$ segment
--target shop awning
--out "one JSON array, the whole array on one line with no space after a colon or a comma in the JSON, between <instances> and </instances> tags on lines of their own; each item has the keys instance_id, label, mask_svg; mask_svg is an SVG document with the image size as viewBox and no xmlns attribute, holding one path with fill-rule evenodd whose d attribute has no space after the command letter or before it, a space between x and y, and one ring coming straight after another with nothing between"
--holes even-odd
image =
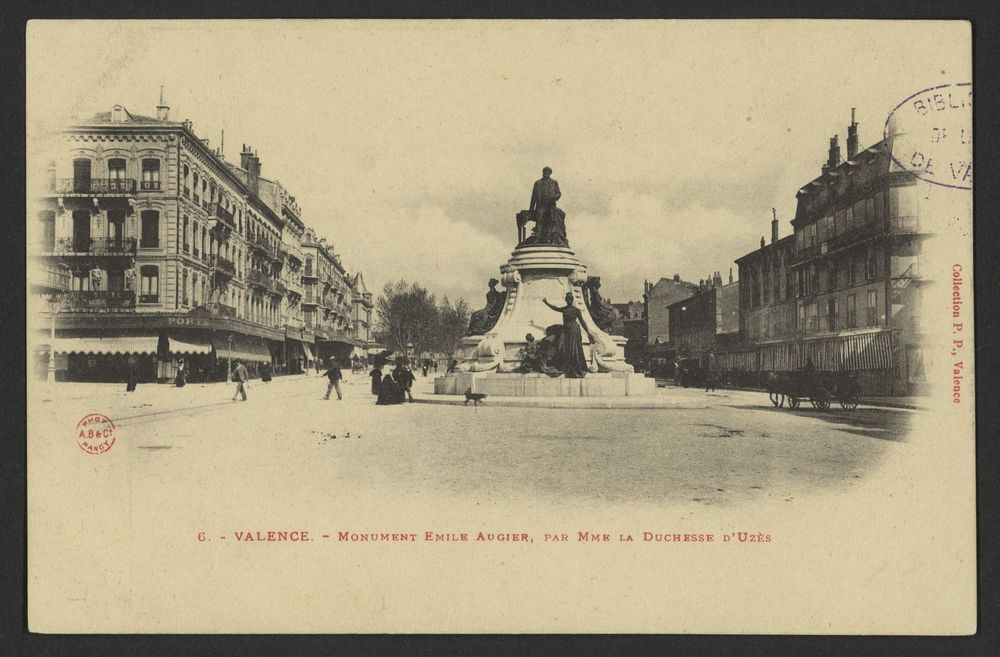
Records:
<instances>
[{"instance_id":1,"label":"shop awning","mask_svg":"<svg viewBox=\"0 0 1000 657\"><path fill-rule=\"evenodd\" d=\"M199 343L197 344L181 341L174 338L169 338L169 352L172 354L209 354L212 350L212 345L205 343Z\"/></svg>"},{"instance_id":2,"label":"shop awning","mask_svg":"<svg viewBox=\"0 0 1000 657\"><path fill-rule=\"evenodd\" d=\"M302 347L305 359L309 361L315 360L312 349L310 344L306 342L301 342Z\"/></svg>"},{"instance_id":3,"label":"shop awning","mask_svg":"<svg viewBox=\"0 0 1000 657\"><path fill-rule=\"evenodd\" d=\"M52 345L56 353L101 354L157 354L158 336L123 336L121 337L92 337L70 338L57 338Z\"/></svg>"},{"instance_id":4,"label":"shop awning","mask_svg":"<svg viewBox=\"0 0 1000 657\"><path fill-rule=\"evenodd\" d=\"M257 362L271 362L271 353L261 338L241 335L234 335L231 344L228 338L219 338L213 341L218 359L238 359Z\"/></svg>"}]
</instances>

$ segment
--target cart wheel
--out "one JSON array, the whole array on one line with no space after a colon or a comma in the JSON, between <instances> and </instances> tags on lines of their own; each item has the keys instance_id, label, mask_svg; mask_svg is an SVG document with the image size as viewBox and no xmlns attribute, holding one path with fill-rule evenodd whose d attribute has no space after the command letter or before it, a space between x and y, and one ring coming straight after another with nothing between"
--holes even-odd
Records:
<instances>
[{"instance_id":1,"label":"cart wheel","mask_svg":"<svg viewBox=\"0 0 1000 657\"><path fill-rule=\"evenodd\" d=\"M831 407L831 402L829 398L822 398L816 402L817 407L821 410L827 410Z\"/></svg>"},{"instance_id":2,"label":"cart wheel","mask_svg":"<svg viewBox=\"0 0 1000 657\"><path fill-rule=\"evenodd\" d=\"M799 408L800 402L800 398L796 395L793 394L788 396L788 402L789 408L794 410Z\"/></svg>"},{"instance_id":3,"label":"cart wheel","mask_svg":"<svg viewBox=\"0 0 1000 657\"><path fill-rule=\"evenodd\" d=\"M859 403L859 399L855 396L851 395L840 401L840 404L843 409L851 410L855 410Z\"/></svg>"}]
</instances>

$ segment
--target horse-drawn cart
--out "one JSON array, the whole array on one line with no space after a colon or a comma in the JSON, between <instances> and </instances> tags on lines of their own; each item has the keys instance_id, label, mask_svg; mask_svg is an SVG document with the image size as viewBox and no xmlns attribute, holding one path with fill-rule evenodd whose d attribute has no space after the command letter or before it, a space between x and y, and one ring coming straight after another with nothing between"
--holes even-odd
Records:
<instances>
[{"instance_id":1,"label":"horse-drawn cart","mask_svg":"<svg viewBox=\"0 0 1000 657\"><path fill-rule=\"evenodd\" d=\"M859 403L859 389L856 373L848 372L814 371L800 370L784 372L773 372L768 376L767 389L770 400L775 407L784 407L787 400L789 409L796 410L804 400L810 402L814 408L827 411L835 400L843 409L852 410L856 409Z\"/></svg>"}]
</instances>

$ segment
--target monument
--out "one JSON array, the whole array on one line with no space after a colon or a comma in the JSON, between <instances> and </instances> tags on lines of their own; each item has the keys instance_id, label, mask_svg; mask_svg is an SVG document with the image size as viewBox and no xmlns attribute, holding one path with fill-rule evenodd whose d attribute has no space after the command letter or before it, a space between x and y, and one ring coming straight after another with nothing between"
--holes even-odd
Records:
<instances>
[{"instance_id":1,"label":"monument","mask_svg":"<svg viewBox=\"0 0 1000 657\"><path fill-rule=\"evenodd\" d=\"M621 330L621 321L612 305L599 296L600 278L588 275L587 268L570 248L563 210L556 205L562 194L549 166L544 168L542 178L534 183L529 209L516 213L518 242L507 262L500 266L500 278L489 281L485 307L474 312L456 356L459 361L458 371L435 379L436 394L462 394L468 390L498 396L629 396L653 394L656 381L637 374L624 359L625 337L612 333Z\"/></svg>"}]
</instances>

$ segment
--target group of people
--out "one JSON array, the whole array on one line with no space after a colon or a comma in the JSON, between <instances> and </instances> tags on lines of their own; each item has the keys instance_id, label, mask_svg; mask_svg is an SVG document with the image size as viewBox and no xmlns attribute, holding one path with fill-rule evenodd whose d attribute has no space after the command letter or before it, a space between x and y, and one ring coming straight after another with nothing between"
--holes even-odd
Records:
<instances>
[{"instance_id":1,"label":"group of people","mask_svg":"<svg viewBox=\"0 0 1000 657\"><path fill-rule=\"evenodd\" d=\"M377 362L369 374L371 378L371 393L377 397L376 405L400 404L406 401L413 401L412 392L412 386L416 378L408 362L402 358L397 358L395 368L383 375L383 368L388 364Z\"/></svg>"}]
</instances>

